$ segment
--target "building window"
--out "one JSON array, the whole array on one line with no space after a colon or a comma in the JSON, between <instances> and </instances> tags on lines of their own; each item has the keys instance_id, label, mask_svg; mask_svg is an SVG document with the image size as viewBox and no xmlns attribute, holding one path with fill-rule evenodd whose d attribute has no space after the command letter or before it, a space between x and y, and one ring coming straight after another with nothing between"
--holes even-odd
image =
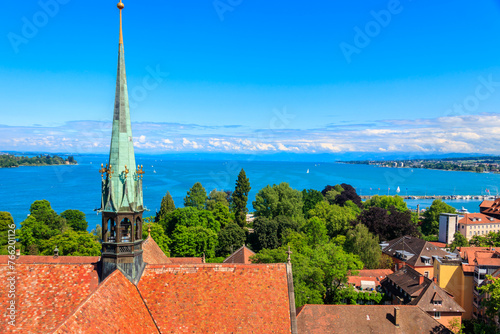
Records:
<instances>
[{"instance_id":1,"label":"building window","mask_svg":"<svg viewBox=\"0 0 500 334\"><path fill-rule=\"evenodd\" d=\"M434 312L434 318L436 319L440 319L441 317L441 312Z\"/></svg>"}]
</instances>

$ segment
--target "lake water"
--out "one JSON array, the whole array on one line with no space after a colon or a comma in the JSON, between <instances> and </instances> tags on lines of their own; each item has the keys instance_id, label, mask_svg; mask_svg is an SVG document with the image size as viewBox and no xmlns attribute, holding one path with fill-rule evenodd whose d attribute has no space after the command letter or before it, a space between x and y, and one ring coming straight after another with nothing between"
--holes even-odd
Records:
<instances>
[{"instance_id":1,"label":"lake water","mask_svg":"<svg viewBox=\"0 0 500 334\"><path fill-rule=\"evenodd\" d=\"M162 198L168 190L173 196L176 206L183 206L183 199L190 187L196 182L201 182L208 192L215 188L222 190L233 190L238 173L243 167L250 181L252 189L249 196L249 209L252 210L252 202L258 190L269 185L287 182L295 189L313 189L322 190L325 186L343 183L351 184L360 195L394 195L399 186L401 195L486 195L486 189L490 190L489 194L494 195L498 194L500 174L486 174L403 168L386 168L364 165L351 165L338 163L306 162L279 162L248 160L188 160L171 160L166 156L137 155L137 163L143 165L146 172L143 183L144 189L144 203L150 211L144 213L145 217L152 215L159 209ZM30 204L36 200L47 199L58 213L68 209L78 209L85 213L89 222L89 230L100 222L100 216L93 210L100 206L100 163L107 163L107 155L87 155L76 157L79 165L65 166L24 167L8 169L0 169L0 211L7 211L11 213L18 224L25 219L29 211ZM449 200L449 204L457 208L465 207L471 212L479 212L479 200ZM414 208L419 204L421 209L430 206L433 200L407 200L409 207Z\"/></svg>"}]
</instances>

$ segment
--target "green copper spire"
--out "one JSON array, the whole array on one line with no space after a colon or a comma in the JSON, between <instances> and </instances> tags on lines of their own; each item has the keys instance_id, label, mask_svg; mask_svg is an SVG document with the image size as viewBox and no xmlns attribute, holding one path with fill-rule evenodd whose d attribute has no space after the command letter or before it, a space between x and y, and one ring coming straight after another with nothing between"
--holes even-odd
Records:
<instances>
[{"instance_id":1,"label":"green copper spire","mask_svg":"<svg viewBox=\"0 0 500 334\"><path fill-rule=\"evenodd\" d=\"M109 164L100 171L106 173L106 180L103 179L102 203L101 210L105 211L120 212L136 212L143 211L142 184L142 168L136 166L132 136L128 94L125 66L122 26L122 10L124 6L121 0L117 7L120 9L120 31L117 76L111 144L110 149Z\"/></svg>"}]
</instances>

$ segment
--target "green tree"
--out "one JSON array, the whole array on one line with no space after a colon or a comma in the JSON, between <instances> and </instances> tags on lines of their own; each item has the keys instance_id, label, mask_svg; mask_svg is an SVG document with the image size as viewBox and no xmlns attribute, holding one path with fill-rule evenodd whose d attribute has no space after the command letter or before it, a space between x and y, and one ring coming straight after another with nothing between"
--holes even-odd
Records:
<instances>
[{"instance_id":1,"label":"green tree","mask_svg":"<svg viewBox=\"0 0 500 334\"><path fill-rule=\"evenodd\" d=\"M160 224L156 223L147 223L143 225L143 230L142 237L144 240L148 237L149 229L151 230L151 236L156 243L168 258L170 256L170 252L169 247L171 241L165 233L164 229Z\"/></svg>"},{"instance_id":2,"label":"green tree","mask_svg":"<svg viewBox=\"0 0 500 334\"><path fill-rule=\"evenodd\" d=\"M486 313L490 318L491 320L498 321L500 317L500 278L491 276L492 275L486 275L486 277L488 284L484 285L485 286L479 288L480 291L487 294L485 299L483 299L482 304L486 309Z\"/></svg>"},{"instance_id":3,"label":"green tree","mask_svg":"<svg viewBox=\"0 0 500 334\"><path fill-rule=\"evenodd\" d=\"M400 212L405 212L409 211L406 203L403 198L397 195L393 196L388 196L384 195L382 196L376 195L364 202L364 209L368 209L372 207L377 207L382 208L388 210L393 206Z\"/></svg>"},{"instance_id":4,"label":"green tree","mask_svg":"<svg viewBox=\"0 0 500 334\"><path fill-rule=\"evenodd\" d=\"M314 245L320 245L326 243L329 239L325 222L321 219L317 217L313 217L309 219L304 225L301 230L306 234L309 239L309 244Z\"/></svg>"},{"instance_id":5,"label":"green tree","mask_svg":"<svg viewBox=\"0 0 500 334\"><path fill-rule=\"evenodd\" d=\"M351 202L342 207L338 205L332 205L325 201L322 201L317 204L315 208L309 211L309 217L316 217L324 221L328 231L328 235L332 238L340 234L344 234L351 226L351 222L355 220L360 211L358 207Z\"/></svg>"},{"instance_id":6,"label":"green tree","mask_svg":"<svg viewBox=\"0 0 500 334\"><path fill-rule=\"evenodd\" d=\"M360 260L364 263L366 269L377 269L380 263L380 258L382 253L379 244L379 238L371 233L365 225L361 224L357 224L355 227L347 232L346 241L343 248L348 252L359 256Z\"/></svg>"},{"instance_id":7,"label":"green tree","mask_svg":"<svg viewBox=\"0 0 500 334\"><path fill-rule=\"evenodd\" d=\"M184 206L187 207L194 207L201 210L205 208L205 204L207 200L207 196L206 191L200 182L196 182L190 189L187 193L186 197L184 199Z\"/></svg>"},{"instance_id":8,"label":"green tree","mask_svg":"<svg viewBox=\"0 0 500 334\"><path fill-rule=\"evenodd\" d=\"M201 257L204 253L206 257L211 258L215 257L215 251L218 242L217 235L213 230L200 226L192 226L188 227L184 226L178 226L172 234L171 253L174 257Z\"/></svg>"},{"instance_id":9,"label":"green tree","mask_svg":"<svg viewBox=\"0 0 500 334\"><path fill-rule=\"evenodd\" d=\"M318 191L314 189L307 189L309 190L304 189L302 192L303 204L303 213L307 218L308 216L308 212L312 209L320 202L325 200L325 199L322 194Z\"/></svg>"},{"instance_id":10,"label":"green tree","mask_svg":"<svg viewBox=\"0 0 500 334\"><path fill-rule=\"evenodd\" d=\"M279 247L280 245L278 234L278 225L276 221L272 219L264 217L257 217L253 223L254 229L254 233L249 235L249 241L255 251L258 251L262 249L274 249Z\"/></svg>"},{"instance_id":11,"label":"green tree","mask_svg":"<svg viewBox=\"0 0 500 334\"><path fill-rule=\"evenodd\" d=\"M218 245L216 249L216 255L222 257L226 257L239 248L244 245L246 236L244 230L238 225L234 223L230 223L221 230L218 235Z\"/></svg>"},{"instance_id":12,"label":"green tree","mask_svg":"<svg viewBox=\"0 0 500 334\"><path fill-rule=\"evenodd\" d=\"M159 213L158 211L155 217L155 221L158 222L161 220L163 220L168 213L173 211L176 209L174 201L168 190L166 194L162 199L160 209Z\"/></svg>"},{"instance_id":13,"label":"green tree","mask_svg":"<svg viewBox=\"0 0 500 334\"><path fill-rule=\"evenodd\" d=\"M85 214L81 211L77 210L67 210L63 212L62 212L60 216L65 219L67 223L73 230L78 231L87 231L88 225Z\"/></svg>"},{"instance_id":14,"label":"green tree","mask_svg":"<svg viewBox=\"0 0 500 334\"><path fill-rule=\"evenodd\" d=\"M0 212L0 255L8 255L8 247L9 235L9 230L16 232L15 230L16 226L13 219L11 214L8 212ZM12 235L13 238L15 238L16 234Z\"/></svg>"},{"instance_id":15,"label":"green tree","mask_svg":"<svg viewBox=\"0 0 500 334\"><path fill-rule=\"evenodd\" d=\"M232 195L232 199L233 211L235 214L235 222L241 227L245 227L246 223L246 213L248 212L247 205L248 199L248 195L251 189L249 180L246 176L245 170L241 169L236 182L235 189Z\"/></svg>"},{"instance_id":16,"label":"green tree","mask_svg":"<svg viewBox=\"0 0 500 334\"><path fill-rule=\"evenodd\" d=\"M180 226L190 227L199 226L210 229L217 233L220 231L220 224L215 218L211 211L204 210L200 210L194 207L186 207L177 209L167 214L166 216L160 223L166 232L167 236L171 236L171 235L176 228Z\"/></svg>"},{"instance_id":17,"label":"green tree","mask_svg":"<svg viewBox=\"0 0 500 334\"><path fill-rule=\"evenodd\" d=\"M458 231L456 231L454 235L454 240L450 245L451 250L455 250L458 247L469 247L469 243L465 237Z\"/></svg>"},{"instance_id":18,"label":"green tree","mask_svg":"<svg viewBox=\"0 0 500 334\"><path fill-rule=\"evenodd\" d=\"M221 228L222 228L229 224L233 221L234 217L229 211L229 210L228 206L227 206L222 203L219 202L214 204L213 207L211 211L215 219L215 220L219 222Z\"/></svg>"},{"instance_id":19,"label":"green tree","mask_svg":"<svg viewBox=\"0 0 500 334\"><path fill-rule=\"evenodd\" d=\"M206 205L207 210L213 211L217 203L219 203L228 208L229 208L228 194L224 191L217 191L217 189L215 189L210 192Z\"/></svg>"},{"instance_id":20,"label":"green tree","mask_svg":"<svg viewBox=\"0 0 500 334\"><path fill-rule=\"evenodd\" d=\"M32 216L39 222L45 225L49 228L53 230L58 230L60 234L67 228L66 221L55 212L51 207L50 203L46 200L37 200L31 204L30 211L30 216Z\"/></svg>"},{"instance_id":21,"label":"green tree","mask_svg":"<svg viewBox=\"0 0 500 334\"><path fill-rule=\"evenodd\" d=\"M456 209L446 203L440 199L435 199L432 203L430 207L423 213L424 219L421 226L423 234L428 235L437 235L439 231L439 217L441 213L456 213Z\"/></svg>"},{"instance_id":22,"label":"green tree","mask_svg":"<svg viewBox=\"0 0 500 334\"><path fill-rule=\"evenodd\" d=\"M57 235L48 240L41 240L39 250L42 255L53 255L56 247L58 248L60 256L99 256L101 253L101 246L89 232L77 232L70 229L63 233L64 234Z\"/></svg>"},{"instance_id":23,"label":"green tree","mask_svg":"<svg viewBox=\"0 0 500 334\"><path fill-rule=\"evenodd\" d=\"M93 229L92 229L90 233L93 235L95 240L99 242L103 241L102 240L102 228L101 224L96 224L96 227Z\"/></svg>"},{"instance_id":24,"label":"green tree","mask_svg":"<svg viewBox=\"0 0 500 334\"><path fill-rule=\"evenodd\" d=\"M303 219L303 214L302 210L303 206L302 197L302 193L299 191L291 188L288 183L284 182L278 185L267 186L259 191L256 196L256 200L253 201L254 213L257 216L269 218L271 219L281 215L293 218L301 222Z\"/></svg>"}]
</instances>

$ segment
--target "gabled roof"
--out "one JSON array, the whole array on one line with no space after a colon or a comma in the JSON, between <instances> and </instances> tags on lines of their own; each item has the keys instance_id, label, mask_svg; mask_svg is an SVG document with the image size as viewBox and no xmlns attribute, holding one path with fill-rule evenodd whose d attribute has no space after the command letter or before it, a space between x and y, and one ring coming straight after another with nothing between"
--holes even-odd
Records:
<instances>
[{"instance_id":1,"label":"gabled roof","mask_svg":"<svg viewBox=\"0 0 500 334\"><path fill-rule=\"evenodd\" d=\"M139 283L138 288L157 325L162 333L184 332L213 333L234 333L243 331L249 333L291 333L291 323L288 294L286 268L285 264L255 264L251 265L233 264L204 264L200 265L148 265Z\"/></svg>"},{"instance_id":2,"label":"gabled roof","mask_svg":"<svg viewBox=\"0 0 500 334\"><path fill-rule=\"evenodd\" d=\"M88 258L81 264L28 264L22 263L28 260L33 261L33 257L28 258L21 256L16 262L15 270L16 274L16 308L17 314L15 327L2 325L5 331L23 333L50 333L68 316L72 313L76 306L83 302L98 286L98 277L96 265L87 262L96 258ZM0 305L6 305L10 302L7 286L5 283L0 290ZM10 270L5 259L0 265L0 277L6 279ZM74 261L76 257L58 257L59 262ZM3 324L7 324L6 311L2 310L0 318ZM41 261L49 261L48 257L39 257ZM2 259L7 257L3 255Z\"/></svg>"},{"instance_id":3,"label":"gabled roof","mask_svg":"<svg viewBox=\"0 0 500 334\"><path fill-rule=\"evenodd\" d=\"M483 201L480 205L480 212L489 215L499 215L500 213L500 198L498 198L493 201L489 201L487 200Z\"/></svg>"},{"instance_id":4,"label":"gabled roof","mask_svg":"<svg viewBox=\"0 0 500 334\"><path fill-rule=\"evenodd\" d=\"M400 312L398 317L399 327L396 327L394 323L394 306L390 305L306 305L300 309L297 318L298 333L311 333L318 334L343 333L347 334L360 333L379 333L390 334L394 333L403 334L440 333L452 334L452 332L422 310L415 306L411 306L399 305Z\"/></svg>"},{"instance_id":5,"label":"gabled roof","mask_svg":"<svg viewBox=\"0 0 500 334\"><path fill-rule=\"evenodd\" d=\"M476 253L478 252L479 256L482 256L481 253L490 252L488 253L492 253L495 251L490 247L457 247L456 252L459 252L458 253L462 259L470 265L474 265L476 257Z\"/></svg>"},{"instance_id":6,"label":"gabled roof","mask_svg":"<svg viewBox=\"0 0 500 334\"><path fill-rule=\"evenodd\" d=\"M412 266L427 266L422 260L423 256L430 258L429 268L433 263L434 259L431 257L436 256L443 257L448 254L446 251L424 240L410 236L404 236L399 238L389 241L387 246L381 251L388 255L399 259L399 260L403 261ZM407 257L406 259L397 255L402 253Z\"/></svg>"},{"instance_id":7,"label":"gabled roof","mask_svg":"<svg viewBox=\"0 0 500 334\"><path fill-rule=\"evenodd\" d=\"M408 305L416 305L427 312L436 311L462 313L466 311L455 301L450 293L440 287L432 280L423 276L411 267L406 266L392 274L387 276L387 280L382 281L382 285L385 290L391 292L393 295L398 296L403 300L405 300L404 292L413 298ZM435 305L432 301L441 301L441 305Z\"/></svg>"},{"instance_id":8,"label":"gabled roof","mask_svg":"<svg viewBox=\"0 0 500 334\"><path fill-rule=\"evenodd\" d=\"M150 314L137 289L123 274L120 270L116 270L101 283L96 291L95 291L82 303L75 310L54 332L58 334L67 333L132 333L143 334L159 333Z\"/></svg>"},{"instance_id":9,"label":"gabled roof","mask_svg":"<svg viewBox=\"0 0 500 334\"><path fill-rule=\"evenodd\" d=\"M241 247L223 261L223 263L236 263L249 264L252 262L248 259L252 256L256 254L254 252L245 246L247 245L244 245Z\"/></svg>"},{"instance_id":10,"label":"gabled roof","mask_svg":"<svg viewBox=\"0 0 500 334\"><path fill-rule=\"evenodd\" d=\"M148 236L142 244L143 254L143 261L148 264L167 264L172 262L164 253L151 236Z\"/></svg>"}]
</instances>

